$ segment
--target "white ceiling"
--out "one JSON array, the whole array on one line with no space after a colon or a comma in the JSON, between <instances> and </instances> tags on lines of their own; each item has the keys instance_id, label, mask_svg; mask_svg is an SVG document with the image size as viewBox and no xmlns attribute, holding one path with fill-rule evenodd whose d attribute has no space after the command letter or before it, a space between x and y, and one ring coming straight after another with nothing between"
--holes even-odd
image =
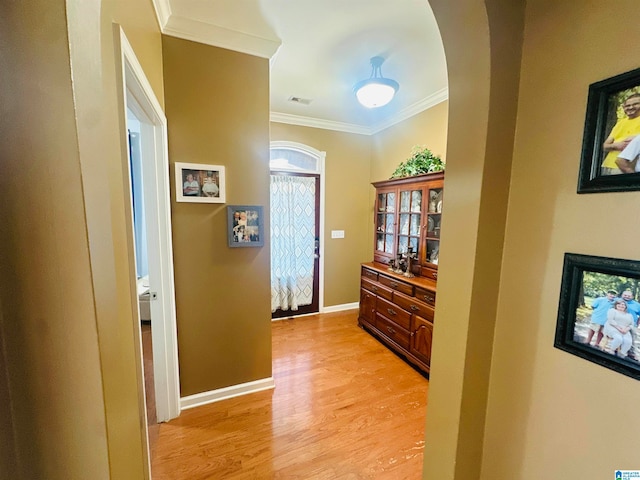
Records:
<instances>
[{"instance_id":1,"label":"white ceiling","mask_svg":"<svg viewBox=\"0 0 640 480\"><path fill-rule=\"evenodd\" d=\"M445 56L438 28L427 0L154 0L163 32L170 35L269 58L271 66L271 120L366 134L374 133L430 107L448 98ZM370 59L374 56L383 56L382 75L401 84L398 93L389 105L370 110L359 105L353 92L353 85L371 75ZM289 101L290 96L311 100L309 105Z\"/></svg>"}]
</instances>

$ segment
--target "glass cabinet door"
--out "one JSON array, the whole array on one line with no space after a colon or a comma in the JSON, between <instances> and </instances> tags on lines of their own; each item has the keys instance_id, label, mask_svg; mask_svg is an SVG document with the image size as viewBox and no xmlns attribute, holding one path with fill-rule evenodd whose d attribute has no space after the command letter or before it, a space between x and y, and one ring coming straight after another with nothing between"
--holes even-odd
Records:
<instances>
[{"instance_id":1,"label":"glass cabinet door","mask_svg":"<svg viewBox=\"0 0 640 480\"><path fill-rule=\"evenodd\" d=\"M418 254L419 259L420 232L422 221L422 214L423 190L419 187L418 189L399 191L399 209L398 213L399 217L398 238L398 254L407 254L410 247L412 252Z\"/></svg>"},{"instance_id":2,"label":"glass cabinet door","mask_svg":"<svg viewBox=\"0 0 640 480\"><path fill-rule=\"evenodd\" d=\"M426 231L424 240L425 244L425 261L434 265L438 264L441 222L443 199L443 187L431 188L427 190L428 202L426 212Z\"/></svg>"},{"instance_id":3,"label":"glass cabinet door","mask_svg":"<svg viewBox=\"0 0 640 480\"><path fill-rule=\"evenodd\" d=\"M377 194L376 209L376 243L375 247L377 251L384 254L390 258L394 256L394 245L396 205L396 194L393 190L389 192L381 192Z\"/></svg>"}]
</instances>

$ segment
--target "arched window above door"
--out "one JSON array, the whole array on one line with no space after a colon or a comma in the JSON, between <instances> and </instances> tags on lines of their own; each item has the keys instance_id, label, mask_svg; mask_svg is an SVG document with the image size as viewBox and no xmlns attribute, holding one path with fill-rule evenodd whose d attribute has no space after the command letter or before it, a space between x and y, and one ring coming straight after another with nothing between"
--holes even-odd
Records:
<instances>
[{"instance_id":1,"label":"arched window above door","mask_svg":"<svg viewBox=\"0 0 640 480\"><path fill-rule=\"evenodd\" d=\"M289 171L311 173L321 173L322 169L322 162L325 156L325 152L319 151L311 147L293 142L276 141L271 142L270 155L270 170L275 171Z\"/></svg>"}]
</instances>

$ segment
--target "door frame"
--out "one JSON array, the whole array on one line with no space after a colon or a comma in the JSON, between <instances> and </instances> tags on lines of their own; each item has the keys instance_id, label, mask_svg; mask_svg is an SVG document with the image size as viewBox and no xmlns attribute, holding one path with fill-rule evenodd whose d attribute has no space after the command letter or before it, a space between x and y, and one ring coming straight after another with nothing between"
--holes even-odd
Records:
<instances>
[{"instance_id":1,"label":"door frame","mask_svg":"<svg viewBox=\"0 0 640 480\"><path fill-rule=\"evenodd\" d=\"M127 108L134 112L141 124L142 171L145 184L144 194L149 266L150 293L157 299L150 301L152 324L152 338L155 396L158 422L165 422L180 415L180 401L175 293L171 227L167 121L163 111L125 34L121 27L115 26L119 31L122 77L122 95L121 102L123 109L121 118L126 119ZM121 129L121 134L126 137L127 130L125 123ZM138 313L135 328L140 328L140 319ZM129 201L131 202L131 189L129 189Z\"/></svg>"},{"instance_id":2,"label":"door frame","mask_svg":"<svg viewBox=\"0 0 640 480\"><path fill-rule=\"evenodd\" d=\"M320 175L320 189L319 222L320 226L319 273L319 297L318 299L319 313L324 313L324 278L325 264L324 259L325 247L325 174L326 152L318 150L308 145L290 141L270 141L270 149L286 149L300 152L315 158L317 161L317 169L300 171L296 170L278 169L270 169L270 171L281 172L304 173L314 173Z\"/></svg>"}]
</instances>

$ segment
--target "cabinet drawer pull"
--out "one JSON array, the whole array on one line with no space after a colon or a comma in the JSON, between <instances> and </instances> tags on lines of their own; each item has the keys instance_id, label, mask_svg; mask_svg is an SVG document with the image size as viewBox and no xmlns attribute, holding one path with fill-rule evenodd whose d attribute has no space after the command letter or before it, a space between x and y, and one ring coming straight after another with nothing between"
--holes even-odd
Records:
<instances>
[{"instance_id":1,"label":"cabinet drawer pull","mask_svg":"<svg viewBox=\"0 0 640 480\"><path fill-rule=\"evenodd\" d=\"M373 285L372 289L375 293L376 292L378 291L378 287L374 286Z\"/></svg>"},{"instance_id":2,"label":"cabinet drawer pull","mask_svg":"<svg viewBox=\"0 0 640 480\"><path fill-rule=\"evenodd\" d=\"M392 315L397 315L397 312L394 310L390 308L387 309L389 314Z\"/></svg>"},{"instance_id":3,"label":"cabinet drawer pull","mask_svg":"<svg viewBox=\"0 0 640 480\"><path fill-rule=\"evenodd\" d=\"M399 284L396 282L390 282L390 286L393 288L396 288Z\"/></svg>"},{"instance_id":4,"label":"cabinet drawer pull","mask_svg":"<svg viewBox=\"0 0 640 480\"><path fill-rule=\"evenodd\" d=\"M423 299L427 302L429 303L433 303L435 301L435 297L427 295L423 295Z\"/></svg>"},{"instance_id":5,"label":"cabinet drawer pull","mask_svg":"<svg viewBox=\"0 0 640 480\"><path fill-rule=\"evenodd\" d=\"M417 306L412 304L411 306L410 304L410 309L415 312L415 311L419 311L421 309Z\"/></svg>"},{"instance_id":6,"label":"cabinet drawer pull","mask_svg":"<svg viewBox=\"0 0 640 480\"><path fill-rule=\"evenodd\" d=\"M434 279L437 279L437 270L435 273L434 271L432 275Z\"/></svg>"},{"instance_id":7,"label":"cabinet drawer pull","mask_svg":"<svg viewBox=\"0 0 640 480\"><path fill-rule=\"evenodd\" d=\"M387 327L387 331L391 334L395 334L397 332L391 327Z\"/></svg>"}]
</instances>

